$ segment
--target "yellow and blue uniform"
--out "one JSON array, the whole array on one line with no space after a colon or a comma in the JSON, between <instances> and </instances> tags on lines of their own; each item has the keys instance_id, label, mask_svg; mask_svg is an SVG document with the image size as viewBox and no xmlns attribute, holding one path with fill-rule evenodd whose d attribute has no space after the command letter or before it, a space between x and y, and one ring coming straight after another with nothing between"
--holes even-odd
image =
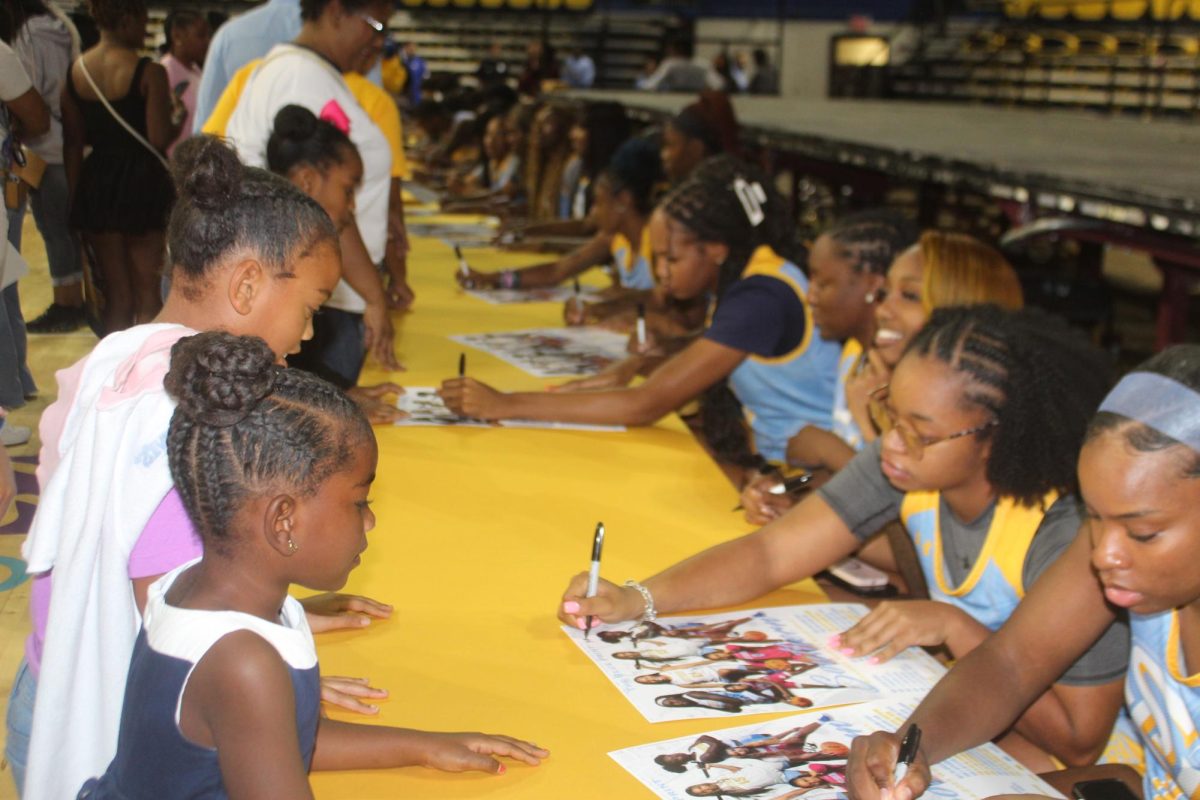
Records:
<instances>
[{"instance_id":1,"label":"yellow and blue uniform","mask_svg":"<svg viewBox=\"0 0 1200 800\"><path fill-rule=\"evenodd\" d=\"M655 285L653 270L653 254L650 242L648 226L643 226L638 249L634 250L629 239L619 232L613 237L610 247L616 269L616 275L621 286L628 289L643 290L653 289Z\"/></svg>"},{"instance_id":2,"label":"yellow and blue uniform","mask_svg":"<svg viewBox=\"0 0 1200 800\"><path fill-rule=\"evenodd\" d=\"M713 334L721 323L722 314L732 313L734 286L756 280L761 286L763 278L773 279L795 312L788 321L800 333L794 345L778 355L766 354L748 347L749 355L729 376L729 386L741 403L753 434L755 450L770 462L785 463L787 441L807 424L830 430L838 375L839 346L835 343L823 340L816 334L807 303L808 280L801 269L764 245L753 253L736 284L728 290L715 312L712 326L706 337L725 344L738 345ZM771 325L768 307L746 309L752 314L757 310L764 325Z\"/></svg>"},{"instance_id":3,"label":"yellow and blue uniform","mask_svg":"<svg viewBox=\"0 0 1200 800\"><path fill-rule=\"evenodd\" d=\"M1152 615L1131 614L1132 651L1125 687L1126 705L1143 742L1145 754L1143 790L1146 800L1178 800L1200 797L1200 735L1197 730L1197 721L1200 717L1200 672L1188 675L1184 669L1178 612L1173 610Z\"/></svg>"},{"instance_id":4,"label":"yellow and blue uniform","mask_svg":"<svg viewBox=\"0 0 1200 800\"><path fill-rule=\"evenodd\" d=\"M1057 498L1057 493L1046 494L1040 506L1030 507L1020 505L1010 498L1000 498L996 503L991 524L978 557L967 576L955 587L946 576L939 522L940 491L922 491L907 493L901 503L900 517L915 545L916 552L927 582L931 599L956 606L993 631L998 629L1009 617L1025 593L1023 573L1027 552L1045 516L1045 512Z\"/></svg>"},{"instance_id":5,"label":"yellow and blue uniform","mask_svg":"<svg viewBox=\"0 0 1200 800\"><path fill-rule=\"evenodd\" d=\"M846 393L846 384L863 355L863 347L856 339L850 338L844 343L839 364L837 385L835 395L832 418L832 432L856 451L861 450L864 442L862 433L849 408Z\"/></svg>"}]
</instances>

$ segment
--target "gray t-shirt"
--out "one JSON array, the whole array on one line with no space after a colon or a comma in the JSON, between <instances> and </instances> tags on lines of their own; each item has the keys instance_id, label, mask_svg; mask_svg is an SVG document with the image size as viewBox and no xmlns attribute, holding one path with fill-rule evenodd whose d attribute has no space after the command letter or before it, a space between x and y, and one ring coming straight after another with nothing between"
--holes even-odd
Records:
<instances>
[{"instance_id":1,"label":"gray t-shirt","mask_svg":"<svg viewBox=\"0 0 1200 800\"><path fill-rule=\"evenodd\" d=\"M868 445L828 483L817 491L857 538L864 541L878 532L889 522L898 518L904 494L889 483L880 466L880 440ZM1072 542L1080 527L1079 503L1073 495L1059 498L1047 511L1026 555L1022 575L1026 591ZM956 587L965 579L979 555L992 522L995 508L994 503L975 520L964 522L952 512L942 499L939 509L939 523L944 565L949 582ZM1129 637L1127 621L1123 618L1111 626L1084 655L1069 668L1059 682L1068 685L1094 685L1112 681L1124 674L1129 658Z\"/></svg>"}]
</instances>

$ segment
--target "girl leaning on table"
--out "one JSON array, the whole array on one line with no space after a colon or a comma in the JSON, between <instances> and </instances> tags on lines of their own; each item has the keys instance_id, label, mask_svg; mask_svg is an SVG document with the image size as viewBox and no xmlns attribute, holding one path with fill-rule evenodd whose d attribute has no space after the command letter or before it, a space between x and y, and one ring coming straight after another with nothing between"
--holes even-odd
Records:
<instances>
[{"instance_id":1,"label":"girl leaning on table","mask_svg":"<svg viewBox=\"0 0 1200 800\"><path fill-rule=\"evenodd\" d=\"M923 732L919 757L899 784L892 784L890 771L896 759L898 738L882 731L855 741L850 769L854 797L889 797L906 800L922 793L929 783L929 765L997 734L1124 610L1128 609L1133 642L1125 688L1126 706L1144 745L1142 795L1148 799L1194 798L1200 795L1200 750L1197 746L1200 706L1200 532L1200 346L1172 347L1136 368L1109 393L1092 420L1077 465L1085 525L1069 548L1025 599L1008 623L945 677L911 716ZM1061 776L1047 776L1062 789Z\"/></svg>"},{"instance_id":2,"label":"girl leaning on table","mask_svg":"<svg viewBox=\"0 0 1200 800\"><path fill-rule=\"evenodd\" d=\"M175 569L150 587L141 633L131 661L117 753L105 775L84 785L79 798L166 799L211 796L310 798L309 769L351 769L422 765L450 771L476 770L502 774L506 768L491 756L509 756L534 766L549 753L533 744L508 737L466 733L443 734L320 719L317 654L301 605L287 594L291 583L326 591L341 590L367 545L366 535L376 524L368 498L379 456L370 424L359 408L334 386L300 370L286 369L263 339L208 331L175 343L164 385L177 403L166 441L171 473L204 546L204 557Z\"/></svg>"},{"instance_id":3,"label":"girl leaning on table","mask_svg":"<svg viewBox=\"0 0 1200 800\"><path fill-rule=\"evenodd\" d=\"M162 388L169 350L176 340L200 330L221 330L263 337L281 363L311 334L311 318L335 285L340 271L336 228L320 205L280 177L242 166L229 148L211 137L196 137L179 146L175 159L179 196L168 225L172 282L164 307L154 322L105 337L87 357L58 374L58 400L43 413L38 478L42 495L23 552L33 579L30 603L33 630L10 697L5 754L20 788L23 780L30 798L74 797L84 779L102 772L116 748L123 687L148 585L201 551L169 473L163 445L174 402ZM359 614L387 617L391 607L361 598L324 595L307 601L315 627L360 627L368 621ZM354 705L344 692L380 696L359 683L327 678L323 683L331 698Z\"/></svg>"},{"instance_id":4,"label":"girl leaning on table","mask_svg":"<svg viewBox=\"0 0 1200 800\"><path fill-rule=\"evenodd\" d=\"M933 600L886 601L831 643L845 654L883 662L911 645L943 646L957 659L974 649L1009 617L1026 591L1070 544L1079 525L1074 466L1087 421L1108 386L1108 367L1101 353L1057 321L1040 313L1004 311L992 305L937 310L898 362L887 391L877 395L879 413L889 421L888 433L857 455L842 471L780 518L757 531L703 551L637 584L601 583L597 596L585 599L586 574L571 580L558 613L568 624L582 625L589 614L607 622L743 603L811 575L852 553L898 515L912 538ZM1125 629L1115 626L1029 707L1013 729L1028 741L1009 740L1026 763L1049 769L1047 752L1070 764L1090 764L1104 747L1118 710L1126 649Z\"/></svg>"},{"instance_id":5,"label":"girl leaning on table","mask_svg":"<svg viewBox=\"0 0 1200 800\"><path fill-rule=\"evenodd\" d=\"M782 461L787 438L806 423L830 427L839 347L817 336L806 301L807 277L786 257L791 231L782 200L757 171L731 158L714 159L662 201L650 221L657 278L673 298L684 300L708 296L715 300L710 322L702 336L656 369L645 382L632 388L564 393L501 393L471 378L447 380L441 390L447 405L458 413L489 419L519 418L573 422L648 425L707 391L706 404L711 409L717 392L725 392L725 379L751 414L756 450L768 460ZM710 441L729 435L733 440L727 449L740 457L748 447L741 417L710 433ZM708 420L726 418L709 413Z\"/></svg>"}]
</instances>

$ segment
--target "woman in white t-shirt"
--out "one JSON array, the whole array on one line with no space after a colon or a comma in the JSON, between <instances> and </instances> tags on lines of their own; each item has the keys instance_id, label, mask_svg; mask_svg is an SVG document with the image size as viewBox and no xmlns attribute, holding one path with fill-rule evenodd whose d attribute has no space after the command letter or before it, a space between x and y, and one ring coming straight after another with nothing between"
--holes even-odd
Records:
<instances>
[{"instance_id":1,"label":"woman in white t-shirt","mask_svg":"<svg viewBox=\"0 0 1200 800\"><path fill-rule=\"evenodd\" d=\"M342 72L351 69L374 40L384 35L391 7L387 0L301 0L302 29L295 41L272 48L248 81L225 132L247 165L265 167L265 152L276 114L284 105L300 105L346 131L363 159L363 179L355 194L356 224L348 225L341 235L343 277L320 318L322 330L315 333L323 375L331 371L342 377L347 385L355 385L366 345L386 369L398 369L393 349L393 332L382 282L375 266L383 260L387 242L387 216L390 181L391 151L385 136L362 109L342 77Z\"/></svg>"}]
</instances>

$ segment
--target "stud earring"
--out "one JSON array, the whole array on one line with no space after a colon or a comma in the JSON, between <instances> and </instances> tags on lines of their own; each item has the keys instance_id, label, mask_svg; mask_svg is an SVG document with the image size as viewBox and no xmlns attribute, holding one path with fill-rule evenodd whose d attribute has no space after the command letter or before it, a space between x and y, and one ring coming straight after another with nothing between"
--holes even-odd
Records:
<instances>
[{"instance_id":1,"label":"stud earring","mask_svg":"<svg viewBox=\"0 0 1200 800\"><path fill-rule=\"evenodd\" d=\"M293 554L298 551L299 547L294 541L294 540L289 537L287 544L289 553Z\"/></svg>"},{"instance_id":2,"label":"stud earring","mask_svg":"<svg viewBox=\"0 0 1200 800\"><path fill-rule=\"evenodd\" d=\"M876 293L872 291L866 294L864 299L867 304L874 304L876 297Z\"/></svg>"}]
</instances>

